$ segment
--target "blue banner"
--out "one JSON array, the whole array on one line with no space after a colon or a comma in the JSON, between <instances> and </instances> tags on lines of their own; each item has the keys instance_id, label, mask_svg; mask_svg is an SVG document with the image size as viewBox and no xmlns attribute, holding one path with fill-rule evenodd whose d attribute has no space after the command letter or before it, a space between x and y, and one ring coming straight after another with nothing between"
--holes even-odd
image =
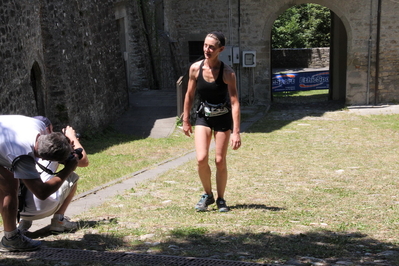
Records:
<instances>
[{"instance_id":1,"label":"blue banner","mask_svg":"<svg viewBox=\"0 0 399 266\"><path fill-rule=\"evenodd\" d=\"M272 92L293 91L299 91L314 90L329 89L329 71L324 70L324 71L299 72L292 73L276 74L272 74Z\"/></svg>"}]
</instances>

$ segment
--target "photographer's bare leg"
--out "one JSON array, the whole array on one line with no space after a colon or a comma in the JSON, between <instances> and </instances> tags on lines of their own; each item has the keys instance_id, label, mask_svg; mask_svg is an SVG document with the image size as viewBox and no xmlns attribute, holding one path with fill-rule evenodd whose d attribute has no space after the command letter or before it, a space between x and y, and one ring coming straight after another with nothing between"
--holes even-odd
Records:
<instances>
[{"instance_id":1,"label":"photographer's bare leg","mask_svg":"<svg viewBox=\"0 0 399 266\"><path fill-rule=\"evenodd\" d=\"M71 183L69 182L73 182L73 186L59 193L64 193L66 197L64 199L59 209L55 212L51 221L50 231L54 233L61 233L65 231L73 231L77 229L78 229L78 224L76 222L72 222L66 217L64 215L72 200L76 192L77 188L77 181L79 177L74 173L73 173L64 185L67 185ZM72 179L75 177L77 179Z\"/></svg>"},{"instance_id":2,"label":"photographer's bare leg","mask_svg":"<svg viewBox=\"0 0 399 266\"><path fill-rule=\"evenodd\" d=\"M63 204L61 206L57 211L55 214L57 214L64 215L75 194L77 189L77 184L78 183L74 184L71 190L71 191L68 196L65 200Z\"/></svg>"},{"instance_id":3,"label":"photographer's bare leg","mask_svg":"<svg viewBox=\"0 0 399 266\"><path fill-rule=\"evenodd\" d=\"M15 223L17 214L18 202L18 192L19 180L14 178L12 173L8 170L0 166L0 195L1 205L0 205L3 222L4 231L10 232L16 229L16 225Z\"/></svg>"},{"instance_id":4,"label":"photographer's bare leg","mask_svg":"<svg viewBox=\"0 0 399 266\"><path fill-rule=\"evenodd\" d=\"M1 166L0 167L0 210L3 221L4 232L4 236L1 240L0 245L0 251L31 251L40 248L42 242L28 238L22 234L20 232L16 227L16 222L18 203L18 196L19 180L14 178L13 174L8 170Z\"/></svg>"}]
</instances>

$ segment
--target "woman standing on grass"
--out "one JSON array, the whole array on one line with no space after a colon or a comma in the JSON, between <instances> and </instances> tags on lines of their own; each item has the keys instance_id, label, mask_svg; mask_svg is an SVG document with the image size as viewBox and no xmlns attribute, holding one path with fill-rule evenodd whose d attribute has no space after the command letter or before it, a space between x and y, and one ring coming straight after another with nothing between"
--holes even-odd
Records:
<instances>
[{"instance_id":1,"label":"woman standing on grass","mask_svg":"<svg viewBox=\"0 0 399 266\"><path fill-rule=\"evenodd\" d=\"M197 111L195 130L195 144L198 167L198 173L204 190L204 194L194 208L198 211L206 211L208 206L215 202L211 184L211 171L208 160L211 140L213 134L215 141L215 155L217 196L216 203L220 212L227 212L229 209L224 199L224 195L227 182L227 165L226 158L229 141L231 146L234 150L238 149L241 145L240 132L240 105L238 100L236 84L236 76L232 68L219 60L219 55L225 48L225 38L223 34L219 32L210 32L205 39L203 49L205 59L192 64L189 71L189 79L187 92L185 96L183 122L183 131L188 136L193 133L190 121L190 111L194 101L196 89L201 101L201 103Z\"/></svg>"}]
</instances>

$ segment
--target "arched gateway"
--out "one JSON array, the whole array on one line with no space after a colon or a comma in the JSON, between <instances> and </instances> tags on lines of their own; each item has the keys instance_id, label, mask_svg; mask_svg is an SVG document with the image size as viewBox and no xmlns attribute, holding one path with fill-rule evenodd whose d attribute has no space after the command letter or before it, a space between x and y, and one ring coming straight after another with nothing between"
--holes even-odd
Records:
<instances>
[{"instance_id":1,"label":"arched gateway","mask_svg":"<svg viewBox=\"0 0 399 266\"><path fill-rule=\"evenodd\" d=\"M384 2L380 11L379 1L355 0L351 1L331 0L264 0L260 1L242 0L212 1L212 8L204 1L165 1L165 15L167 19L165 30L170 33L170 37L179 43L184 61L189 62L189 43L203 40L206 33L212 30L222 30L228 38L228 45L232 47L232 58L241 58L231 64L238 75L240 93L244 100L251 99L258 104L271 102L271 31L274 23L278 16L292 6L309 3L313 3L329 8L332 12L332 36L330 66L330 99L341 100L348 104L364 104L388 102L395 99L399 101L399 93L390 85L397 75L398 70L389 69L389 73L381 73L382 68L377 65L399 60L394 58L392 51L398 48L399 38L394 32L395 12L399 10L399 4L391 2ZM376 62L379 43L378 30L393 40L381 39L389 49L382 51L380 61ZM245 60L243 56L246 51L252 51L256 53L256 65L249 67L244 64ZM385 75L389 76L384 85L385 79L381 79ZM384 62L382 58L383 54L388 61ZM380 18L384 28L378 23ZM376 83L375 75L380 77Z\"/></svg>"},{"instance_id":2,"label":"arched gateway","mask_svg":"<svg viewBox=\"0 0 399 266\"><path fill-rule=\"evenodd\" d=\"M347 56L348 34L344 23L337 14L333 11L334 6L325 6L331 9L331 34L330 57L330 66L329 70L330 74L330 84L329 99L332 100L346 101L346 88ZM303 3L303 1L293 1L288 5L284 5L280 7L278 11L269 17L265 24L264 34L266 37L266 43L270 44L270 48L271 50L272 37L271 33L274 22L279 16L289 8L296 5L296 3ZM269 69L272 69L270 60L269 62L270 66ZM312 3L319 2L317 1L313 1ZM326 1L318 1L322 3ZM339 13L339 10L335 11ZM272 75L270 71L270 76Z\"/></svg>"}]
</instances>

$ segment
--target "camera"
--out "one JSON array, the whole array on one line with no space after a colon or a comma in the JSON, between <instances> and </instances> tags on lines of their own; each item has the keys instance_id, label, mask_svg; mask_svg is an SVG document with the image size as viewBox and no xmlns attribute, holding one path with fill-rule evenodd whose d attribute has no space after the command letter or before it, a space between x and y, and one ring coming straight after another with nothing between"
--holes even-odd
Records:
<instances>
[{"instance_id":1,"label":"camera","mask_svg":"<svg viewBox=\"0 0 399 266\"><path fill-rule=\"evenodd\" d=\"M78 156L79 160L82 159L83 155L83 148L78 148L76 149L75 149L73 153L76 153Z\"/></svg>"},{"instance_id":2,"label":"camera","mask_svg":"<svg viewBox=\"0 0 399 266\"><path fill-rule=\"evenodd\" d=\"M67 161L68 161L74 158L76 156L73 154L77 154L78 156L79 161L81 158L82 160L83 154L83 149L81 148L77 148L77 150L76 148L68 158Z\"/></svg>"}]
</instances>

